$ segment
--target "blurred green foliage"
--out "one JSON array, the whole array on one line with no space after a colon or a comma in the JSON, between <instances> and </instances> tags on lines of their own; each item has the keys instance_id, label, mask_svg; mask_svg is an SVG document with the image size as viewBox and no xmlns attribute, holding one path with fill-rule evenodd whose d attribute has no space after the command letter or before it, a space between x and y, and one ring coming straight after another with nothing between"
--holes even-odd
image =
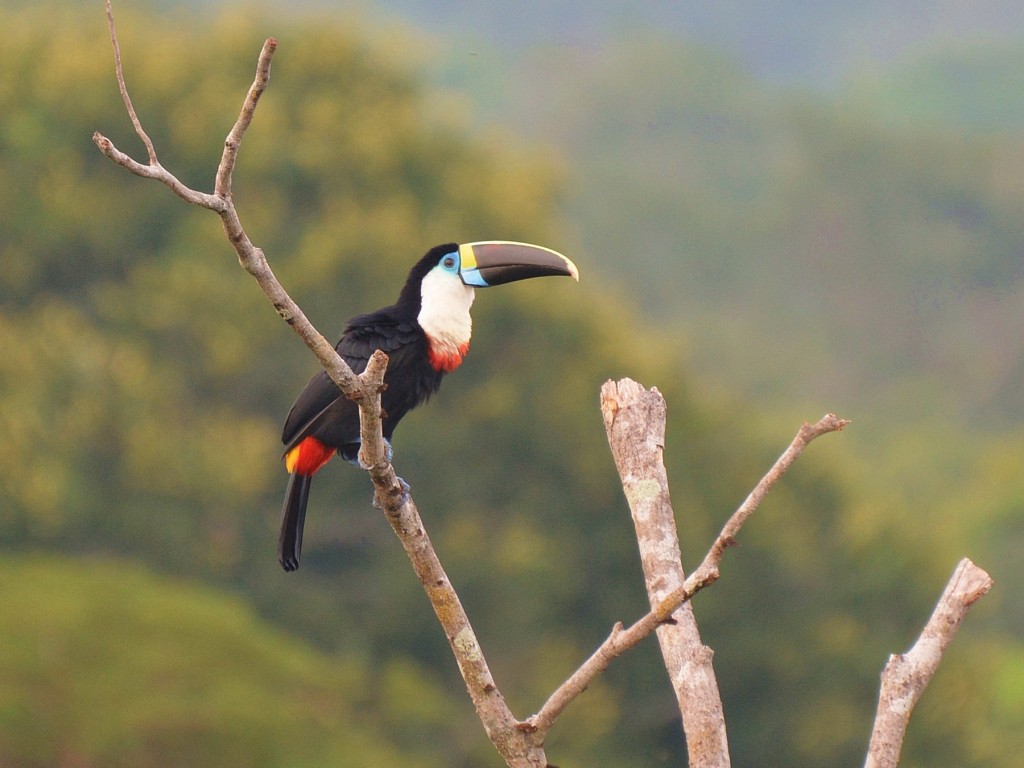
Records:
<instances>
[{"instance_id":1,"label":"blurred green foliage","mask_svg":"<svg viewBox=\"0 0 1024 768\"><path fill-rule=\"evenodd\" d=\"M4 765L498 765L466 698L445 641L360 472L339 465L323 471L312 494L303 569L287 577L275 563L274 544L283 479L278 424L315 364L236 263L216 219L103 159L88 138L99 129L124 150L140 151L119 101L101 9L53 3L7 14L0 78L0 534L0 762ZM565 188L583 182L546 155L516 150L512 140L471 140L449 101L434 98L413 71L418 41L402 32L361 29L330 16L274 20L230 10L214 17L156 16L126 6L117 10L128 84L164 164L187 183L207 190L265 35L281 40L271 83L241 151L235 193L243 220L285 284L321 330L333 337L347 317L394 300L409 265L433 243L491 238L531 240L572 253L585 275L580 286L543 280L478 295L471 357L428 407L408 418L396 436L396 466L408 481L511 705L523 717L601 641L614 621L638 617L645 603L629 519L604 438L597 398L603 380L627 375L660 388L670 404L667 456L687 561L691 563L794 431L694 382L678 325L646 323L600 280L626 284L652 252L615 238L616 219L654 214L652 236L670 216L627 184L606 187L602 244L573 249L558 223ZM726 562L725 578L696 603L706 642L715 649L737 765L849 765L862 759L884 657L914 637L966 541L1007 556L1020 539L1019 439L978 447L975 464L959 467L964 495L921 515L880 480L869 488L843 436L818 444L769 499ZM906 765L1014 766L1024 727L1020 610L996 613L1018 597L987 599L914 717ZM558 765L655 766L684 760L678 717L653 641L619 662L570 709L548 743ZM740 257L758 233L734 227L736 214L761 222L757 191L699 165L705 144L664 168L706 181L685 216L695 273L685 279L666 271L645 305L701 290L711 298L729 295L714 271L750 268ZM867 155L879 174L916 147L880 145L855 126L838 139L808 114L800 154L815 174L833 158ZM751 147L766 141L764 183L777 174L775 129L755 98L730 136ZM866 203L832 179L840 171L821 180L842 212L860 204L873 232L886 232L888 205ZM893 474L941 445L893 443ZM965 158L955 186L971 202L985 186ZM710 126L670 105L649 135L681 120L699 134ZM594 128L626 142L632 133L613 118ZM733 336L727 310L712 322L723 345ZM613 270L608 251L633 257L633 268ZM995 222L1012 231L1014 210L995 207ZM715 61L707 71L730 78L728 62ZM978 520L954 517L968 503Z\"/></svg>"},{"instance_id":2,"label":"blurred green foliage","mask_svg":"<svg viewBox=\"0 0 1024 768\"><path fill-rule=\"evenodd\" d=\"M397 750L367 706L368 671L340 656L327 657L257 618L243 600L214 592L199 583L160 578L130 562L13 555L0 566L0 611L5 618L0 644L0 740L4 765L207 766L236 765L287 766L343 765L420 766L444 765L421 754ZM405 683L404 695L413 700L430 694L413 677Z\"/></svg>"}]
</instances>

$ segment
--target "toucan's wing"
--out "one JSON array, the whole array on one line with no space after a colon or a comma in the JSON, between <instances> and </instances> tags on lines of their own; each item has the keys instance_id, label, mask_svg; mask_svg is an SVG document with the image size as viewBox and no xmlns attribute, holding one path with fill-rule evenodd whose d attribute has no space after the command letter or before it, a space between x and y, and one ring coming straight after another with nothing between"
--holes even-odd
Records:
<instances>
[{"instance_id":1,"label":"toucan's wing","mask_svg":"<svg viewBox=\"0 0 1024 768\"><path fill-rule=\"evenodd\" d=\"M322 369L311 378L294 403L285 421L282 433L282 442L286 445L285 452L289 451L311 433L334 403L342 398L340 390Z\"/></svg>"},{"instance_id":2,"label":"toucan's wing","mask_svg":"<svg viewBox=\"0 0 1024 768\"><path fill-rule=\"evenodd\" d=\"M358 410L354 403L347 398L323 370L313 376L296 400L285 421L282 437L286 452L311 433L330 446L338 447L359 441ZM362 374L373 351L380 349L392 356L406 347L423 343L423 332L415 321L400 316L392 306L380 311L354 317L347 324L336 350L356 374Z\"/></svg>"},{"instance_id":3,"label":"toucan's wing","mask_svg":"<svg viewBox=\"0 0 1024 768\"><path fill-rule=\"evenodd\" d=\"M379 349L390 355L401 349L417 343L423 338L423 331L415 320L402 317L392 307L378 312L356 316L349 321L341 338L335 348L356 374L363 373L373 352Z\"/></svg>"}]
</instances>

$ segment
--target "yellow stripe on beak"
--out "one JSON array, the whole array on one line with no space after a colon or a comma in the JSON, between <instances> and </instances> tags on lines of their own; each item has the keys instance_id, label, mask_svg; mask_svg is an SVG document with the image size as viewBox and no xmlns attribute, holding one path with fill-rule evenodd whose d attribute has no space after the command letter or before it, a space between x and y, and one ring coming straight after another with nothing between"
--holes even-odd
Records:
<instances>
[{"instance_id":1,"label":"yellow stripe on beak","mask_svg":"<svg viewBox=\"0 0 1024 768\"><path fill-rule=\"evenodd\" d=\"M459 246L460 266L460 271L467 271L472 269L476 269L478 265L475 254L473 250L472 244L463 244Z\"/></svg>"}]
</instances>

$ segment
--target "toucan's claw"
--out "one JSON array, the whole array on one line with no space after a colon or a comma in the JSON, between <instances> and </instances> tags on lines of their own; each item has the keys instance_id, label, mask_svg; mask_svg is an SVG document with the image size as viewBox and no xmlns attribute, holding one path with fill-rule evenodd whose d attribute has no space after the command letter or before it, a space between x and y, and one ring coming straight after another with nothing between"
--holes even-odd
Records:
<instances>
[{"instance_id":1,"label":"toucan's claw","mask_svg":"<svg viewBox=\"0 0 1024 768\"><path fill-rule=\"evenodd\" d=\"M387 439L384 439L385 453L386 459L389 464L392 462L393 456L393 449L390 443ZM356 463L361 469L368 471L371 467L363 463L358 452Z\"/></svg>"}]
</instances>

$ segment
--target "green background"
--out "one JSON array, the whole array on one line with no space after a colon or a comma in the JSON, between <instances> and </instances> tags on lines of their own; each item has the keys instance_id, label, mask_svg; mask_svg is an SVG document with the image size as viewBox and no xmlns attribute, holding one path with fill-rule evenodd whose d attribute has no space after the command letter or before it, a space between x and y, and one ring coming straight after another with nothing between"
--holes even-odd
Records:
<instances>
[{"instance_id":1,"label":"green background","mask_svg":"<svg viewBox=\"0 0 1024 768\"><path fill-rule=\"evenodd\" d=\"M582 281L534 281L477 294L472 354L431 403L405 420L395 438L395 466L408 482L513 711L527 717L619 621L639 617L646 605L631 524L605 440L597 398L604 380L629 376L663 391L670 407L666 455L686 565L697 563L720 526L804 421L834 409L854 424L814 445L765 503L726 558L722 580L694 603L706 643L714 648L735 765L792 766L861 764L886 656L910 646L959 557L970 556L997 579L994 591L976 606L914 715L902 765L1017 766L1024 743L1024 591L1018 549L1024 534L1024 113L1021 36L949 41L940 32L902 57L847 61L841 76L805 79L710 34L701 44L650 12L581 28L552 17L501 36L501 14L429 25L410 2L404 23L376 11L202 4L188 10L116 4L128 87L164 164L188 185L210 190L223 138L234 121L265 36L280 39L271 82L241 151L234 192L245 227L313 322L332 339L349 316L393 301L411 263L436 242L510 238L546 244L573 257ZM215 217L110 163L90 142L94 130L143 158L119 99L101 3L4 3L0 64L0 766L497 766L430 609L360 472L332 464L314 484L302 570L284 575L274 553L281 492L279 423L316 364L239 267ZM561 767L680 765L686 758L677 714L655 643L647 640L576 701L548 739L548 758ZM819 29L826 41L844 18L838 9Z\"/></svg>"}]
</instances>

